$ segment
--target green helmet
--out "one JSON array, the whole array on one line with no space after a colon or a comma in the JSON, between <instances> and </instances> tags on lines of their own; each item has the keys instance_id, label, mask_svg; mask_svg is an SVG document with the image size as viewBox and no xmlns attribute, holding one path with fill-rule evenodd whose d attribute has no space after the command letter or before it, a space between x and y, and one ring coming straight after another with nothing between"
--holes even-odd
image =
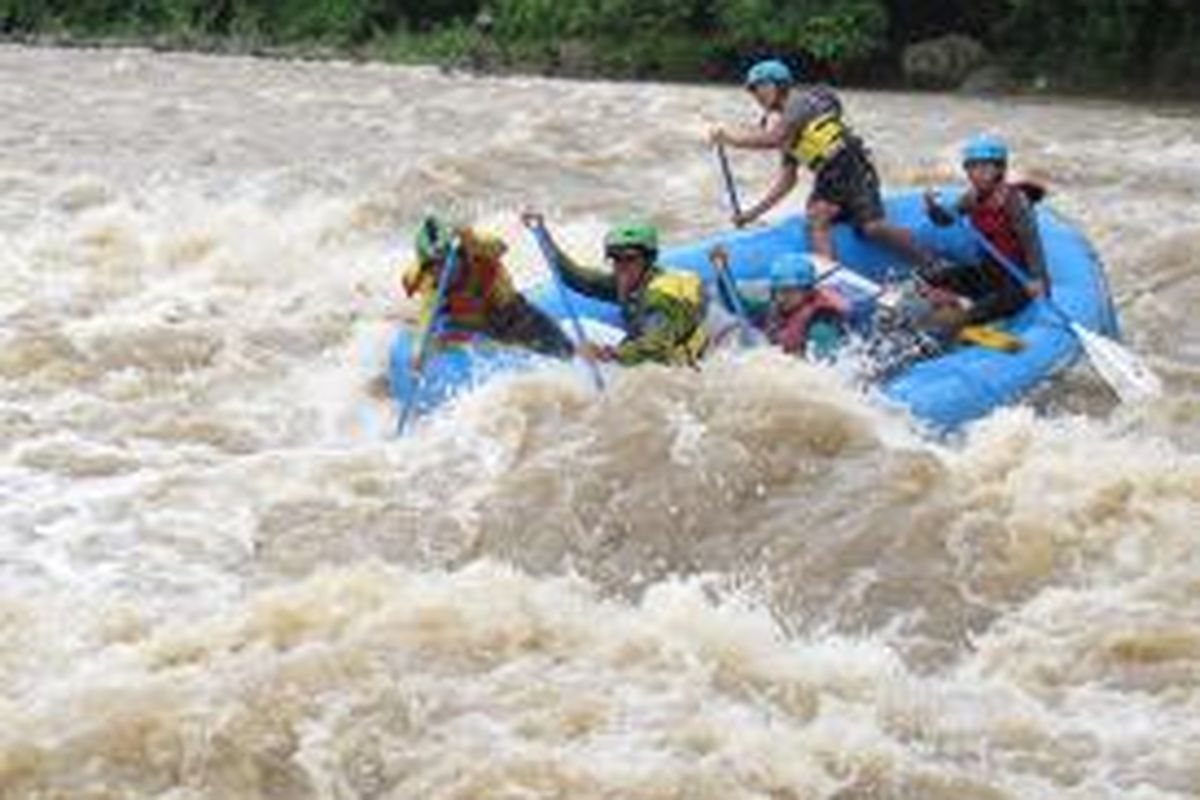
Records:
<instances>
[{"instance_id":1,"label":"green helmet","mask_svg":"<svg viewBox=\"0 0 1200 800\"><path fill-rule=\"evenodd\" d=\"M442 220L430 214L425 218L415 237L415 245L419 262L425 263L444 256L450 243L453 234L450 226Z\"/></svg>"},{"instance_id":2,"label":"green helmet","mask_svg":"<svg viewBox=\"0 0 1200 800\"><path fill-rule=\"evenodd\" d=\"M637 248L643 250L651 261L657 256L658 246L658 232L655 226L647 222L639 220L631 220L616 225L609 230L604 239L605 254L610 254L615 251L631 248Z\"/></svg>"}]
</instances>

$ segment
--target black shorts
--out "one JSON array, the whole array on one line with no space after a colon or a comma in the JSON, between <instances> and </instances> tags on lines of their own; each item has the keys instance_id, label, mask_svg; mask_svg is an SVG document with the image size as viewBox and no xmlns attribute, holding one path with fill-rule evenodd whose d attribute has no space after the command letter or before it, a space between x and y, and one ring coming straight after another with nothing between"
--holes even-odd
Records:
<instances>
[{"instance_id":1,"label":"black shorts","mask_svg":"<svg viewBox=\"0 0 1200 800\"><path fill-rule=\"evenodd\" d=\"M878 176L874 167L861 147L850 145L843 149L819 167L814 177L814 185L808 200L818 200L837 205L839 210L836 220L849 222L857 228L884 217L884 212Z\"/></svg>"},{"instance_id":2,"label":"black shorts","mask_svg":"<svg viewBox=\"0 0 1200 800\"><path fill-rule=\"evenodd\" d=\"M985 260L982 264L958 267L947 271L931 281L932 284L949 290L970 299L974 304L966 319L967 324L980 324L1010 316L1021 310L1030 300L1028 294L1009 277L1000 266Z\"/></svg>"}]
</instances>

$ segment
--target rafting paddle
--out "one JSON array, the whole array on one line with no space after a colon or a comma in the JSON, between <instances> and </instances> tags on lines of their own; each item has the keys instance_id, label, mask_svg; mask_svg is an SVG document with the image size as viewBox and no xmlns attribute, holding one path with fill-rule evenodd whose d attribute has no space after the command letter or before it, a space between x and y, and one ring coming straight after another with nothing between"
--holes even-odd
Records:
<instances>
[{"instance_id":1,"label":"rafting paddle","mask_svg":"<svg viewBox=\"0 0 1200 800\"><path fill-rule=\"evenodd\" d=\"M538 222L527 225L537 243L554 281L558 294L572 326L578 344L586 345L588 341L578 315L574 308L567 288L564 283L555 250L544 225L540 221L540 217ZM592 359L585 358L597 390L603 391L605 387L602 375L598 366Z\"/></svg>"},{"instance_id":2,"label":"rafting paddle","mask_svg":"<svg viewBox=\"0 0 1200 800\"><path fill-rule=\"evenodd\" d=\"M414 407L423 377L424 365L428 345L440 314L451 279L455 270L459 243L456 236L450 243L439 275L433 302L427 322L418 339L418 345L410 367L412 374L412 385L397 423L396 431L397 435L402 435Z\"/></svg>"},{"instance_id":3,"label":"rafting paddle","mask_svg":"<svg viewBox=\"0 0 1200 800\"><path fill-rule=\"evenodd\" d=\"M753 345L758 338L750 323L738 293L735 281L728 270L714 265L717 281L724 289L729 298L730 304L738 321L743 346ZM714 147L720 173L722 177L727 199L734 216L741 216L741 207L736 186L723 145L719 143Z\"/></svg>"},{"instance_id":4,"label":"rafting paddle","mask_svg":"<svg viewBox=\"0 0 1200 800\"><path fill-rule=\"evenodd\" d=\"M1161 381L1140 358L1114 340L1089 329L1072 319L1045 293L1040 298L1045 307L1061 320L1074 335L1097 372L1122 402L1136 402L1154 398L1162 394ZM967 220L966 226L980 246L1003 267L1013 280L1024 289L1031 281L1014 262L1002 253Z\"/></svg>"}]
</instances>

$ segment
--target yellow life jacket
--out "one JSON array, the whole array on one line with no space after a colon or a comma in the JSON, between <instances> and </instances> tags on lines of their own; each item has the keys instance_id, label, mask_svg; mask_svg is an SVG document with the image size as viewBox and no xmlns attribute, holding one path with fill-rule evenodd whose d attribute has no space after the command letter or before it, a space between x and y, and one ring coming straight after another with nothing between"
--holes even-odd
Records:
<instances>
[{"instance_id":1,"label":"yellow life jacket","mask_svg":"<svg viewBox=\"0 0 1200 800\"><path fill-rule=\"evenodd\" d=\"M677 344L675 362L684 364L694 365L702 355L708 344L708 333L703 321L703 311L705 304L705 296L702 282L698 275L690 272L669 270L659 272L654 276L646 287L646 291L662 294L675 299L694 309L695 324L692 331L683 342Z\"/></svg>"},{"instance_id":2,"label":"yellow life jacket","mask_svg":"<svg viewBox=\"0 0 1200 800\"><path fill-rule=\"evenodd\" d=\"M817 117L806 124L797 136L791 151L792 155L810 168L815 168L841 150L845 143L847 130L839 113L831 111Z\"/></svg>"}]
</instances>

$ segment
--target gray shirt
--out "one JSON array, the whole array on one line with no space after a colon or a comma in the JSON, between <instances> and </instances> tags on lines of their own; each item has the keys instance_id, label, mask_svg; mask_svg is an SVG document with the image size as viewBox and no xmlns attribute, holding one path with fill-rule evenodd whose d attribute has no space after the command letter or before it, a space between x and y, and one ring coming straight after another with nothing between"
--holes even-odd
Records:
<instances>
[{"instance_id":1,"label":"gray shirt","mask_svg":"<svg viewBox=\"0 0 1200 800\"><path fill-rule=\"evenodd\" d=\"M819 119L831 115L841 123L843 108L839 98L829 87L818 85L803 91L793 91L789 93L781 112L782 124L786 126L787 134L782 150L785 163L796 163L800 160L795 152L800 135L810 124Z\"/></svg>"}]
</instances>

